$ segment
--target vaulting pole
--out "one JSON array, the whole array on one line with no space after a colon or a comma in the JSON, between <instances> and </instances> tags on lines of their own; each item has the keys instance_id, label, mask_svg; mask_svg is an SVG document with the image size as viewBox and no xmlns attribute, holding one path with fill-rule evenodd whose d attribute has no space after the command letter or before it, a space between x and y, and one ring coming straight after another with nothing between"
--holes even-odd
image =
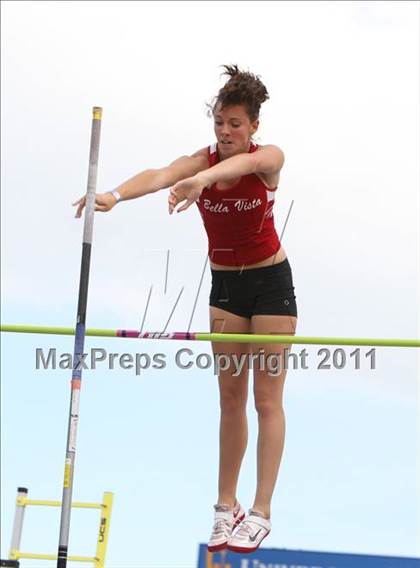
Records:
<instances>
[{"instance_id":1,"label":"vaulting pole","mask_svg":"<svg viewBox=\"0 0 420 568\"><path fill-rule=\"evenodd\" d=\"M83 237L81 267L75 335L73 367L71 383L71 393L64 475L62 503L57 564L57 568L66 568L67 564L73 482L74 466L76 450L76 442L79 413L79 403L81 384L82 367L80 363L84 348L89 275L92 240L98 160L102 111L101 107L94 107L92 121L89 164Z\"/></svg>"}]
</instances>

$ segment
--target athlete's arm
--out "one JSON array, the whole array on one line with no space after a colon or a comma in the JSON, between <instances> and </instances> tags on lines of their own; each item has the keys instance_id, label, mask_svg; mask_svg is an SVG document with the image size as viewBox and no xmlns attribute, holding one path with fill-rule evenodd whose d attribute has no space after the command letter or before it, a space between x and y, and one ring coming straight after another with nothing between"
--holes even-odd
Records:
<instances>
[{"instance_id":1,"label":"athlete's arm","mask_svg":"<svg viewBox=\"0 0 420 568\"><path fill-rule=\"evenodd\" d=\"M131 178L116 188L121 197L121 200L128 200L140 197L169 187L173 185L184 178L193 176L208 166L207 156L201 150L191 156L183 156L177 159L167 166L159 169L149 169L142 172Z\"/></svg>"},{"instance_id":2,"label":"athlete's arm","mask_svg":"<svg viewBox=\"0 0 420 568\"><path fill-rule=\"evenodd\" d=\"M115 188L121 197L122 201L133 199L152 193L171 186L181 180L195 175L202 170L208 167L207 149L203 148L190 156L183 156L177 159L165 167L157 169L148 169L141 172L124 182ZM110 193L99 193L95 195L95 211L100 211L105 212L111 210L118 200ZM76 217L80 217L86 202L86 196L84 196L72 204L78 206L76 212Z\"/></svg>"},{"instance_id":3,"label":"athlete's arm","mask_svg":"<svg viewBox=\"0 0 420 568\"><path fill-rule=\"evenodd\" d=\"M211 185L216 182L227 181L253 173L258 173L272 175L280 171L284 162L284 155L281 149L274 145L266 145L259 148L253 153L242 153L223 160L214 166L198 173L195 177L204 183L204 187Z\"/></svg>"}]
</instances>

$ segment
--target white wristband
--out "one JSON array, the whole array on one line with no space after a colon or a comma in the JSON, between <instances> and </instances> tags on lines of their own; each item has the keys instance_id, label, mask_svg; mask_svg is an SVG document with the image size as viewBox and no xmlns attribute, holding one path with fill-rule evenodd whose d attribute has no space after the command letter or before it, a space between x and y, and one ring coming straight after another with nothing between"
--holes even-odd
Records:
<instances>
[{"instance_id":1,"label":"white wristband","mask_svg":"<svg viewBox=\"0 0 420 568\"><path fill-rule=\"evenodd\" d=\"M114 191L108 192L111 193L116 199L117 203L121 200L121 196L119 192L116 190L112 190Z\"/></svg>"}]
</instances>

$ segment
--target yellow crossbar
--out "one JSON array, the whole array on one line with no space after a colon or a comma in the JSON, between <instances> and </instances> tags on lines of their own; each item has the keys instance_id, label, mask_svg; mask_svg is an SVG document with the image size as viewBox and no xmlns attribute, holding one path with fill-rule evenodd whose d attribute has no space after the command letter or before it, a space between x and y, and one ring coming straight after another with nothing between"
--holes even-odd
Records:
<instances>
[{"instance_id":1,"label":"yellow crossbar","mask_svg":"<svg viewBox=\"0 0 420 568\"><path fill-rule=\"evenodd\" d=\"M61 501L47 500L36 500L17 497L17 504L23 506L31 505L36 506L44 506L61 507ZM97 509L102 509L104 506L104 504L98 503L72 502L72 507L78 508Z\"/></svg>"},{"instance_id":2,"label":"yellow crossbar","mask_svg":"<svg viewBox=\"0 0 420 568\"><path fill-rule=\"evenodd\" d=\"M56 560L58 555L50 554L39 554L35 553L15 552L16 559L22 558L31 559L35 559ZM74 556L69 556L68 559L69 561L80 562L87 562L96 563L97 561L96 557Z\"/></svg>"}]
</instances>

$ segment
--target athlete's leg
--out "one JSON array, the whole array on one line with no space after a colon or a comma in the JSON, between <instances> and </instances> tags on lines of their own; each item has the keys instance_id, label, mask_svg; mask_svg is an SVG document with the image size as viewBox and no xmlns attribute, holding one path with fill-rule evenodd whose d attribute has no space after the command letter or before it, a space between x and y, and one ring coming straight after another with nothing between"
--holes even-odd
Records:
<instances>
[{"instance_id":1,"label":"athlete's leg","mask_svg":"<svg viewBox=\"0 0 420 568\"><path fill-rule=\"evenodd\" d=\"M220 398L220 428L218 504L235 505L236 491L241 463L246 449L248 435L246 411L248 388L248 356L250 349L249 344L212 342L213 354L218 356L221 366L228 366L223 362L230 360L229 367L225 370L221 370L218 375ZM223 333L250 333L250 319L236 315L219 308L210 306L210 328L212 332ZM240 362L241 356L245 363L238 375L234 376L238 368L235 364L235 359Z\"/></svg>"},{"instance_id":2,"label":"athlete's leg","mask_svg":"<svg viewBox=\"0 0 420 568\"><path fill-rule=\"evenodd\" d=\"M287 359L287 350L290 350L290 346L282 344L252 344L253 355L262 354L259 359L254 361L254 391L255 405L258 415L257 474L257 489L253 509L262 513L268 518L270 517L270 506L279 468L284 445L285 431L285 419L282 401L284 384L287 371L284 364ZM293 335L295 331L297 318L292 316L274 315L256 315L251 318L253 334L284 334Z\"/></svg>"}]
</instances>

